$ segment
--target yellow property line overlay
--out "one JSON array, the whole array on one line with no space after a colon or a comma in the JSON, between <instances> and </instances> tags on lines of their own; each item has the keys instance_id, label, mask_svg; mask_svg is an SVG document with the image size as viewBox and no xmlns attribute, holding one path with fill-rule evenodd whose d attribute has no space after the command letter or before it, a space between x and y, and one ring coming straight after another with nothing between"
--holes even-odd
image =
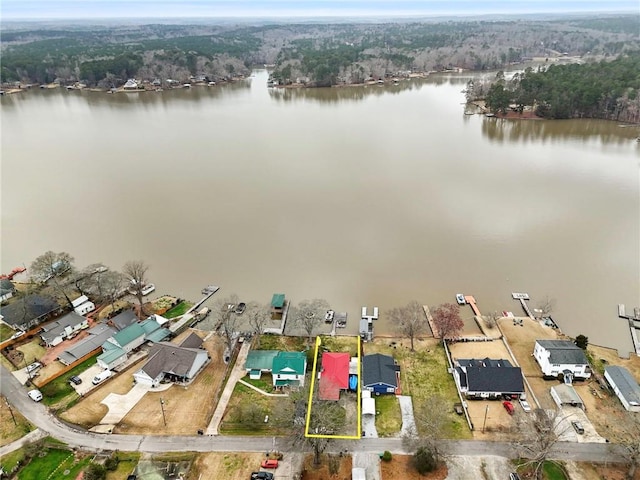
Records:
<instances>
[{"instance_id":1,"label":"yellow property line overlay","mask_svg":"<svg viewBox=\"0 0 640 480\"><path fill-rule=\"evenodd\" d=\"M357 350L357 374L358 378L357 389L357 435L338 435L316 434L309 433L309 426L311 418L311 412L313 396L314 392L317 375L317 366L318 352L322 342L321 337L317 335L316 341L312 376L309 394L305 428L305 437L310 438L346 439L361 439L361 433L362 429L361 420L361 378L360 374L361 356L361 339L358 335Z\"/></svg>"}]
</instances>

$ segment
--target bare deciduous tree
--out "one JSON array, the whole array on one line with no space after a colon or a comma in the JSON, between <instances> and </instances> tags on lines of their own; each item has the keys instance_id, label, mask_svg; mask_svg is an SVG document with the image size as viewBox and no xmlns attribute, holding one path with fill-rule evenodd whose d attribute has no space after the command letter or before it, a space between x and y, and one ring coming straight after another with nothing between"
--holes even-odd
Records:
<instances>
[{"instance_id":1,"label":"bare deciduous tree","mask_svg":"<svg viewBox=\"0 0 640 480\"><path fill-rule=\"evenodd\" d=\"M553 298L548 297L550 296L545 296L544 299L537 304L536 310L542 318L549 316L555 307L556 300Z\"/></svg>"},{"instance_id":2,"label":"bare deciduous tree","mask_svg":"<svg viewBox=\"0 0 640 480\"><path fill-rule=\"evenodd\" d=\"M32 263L30 267L30 274L33 280L40 282L50 282L50 284L56 292L64 296L69 305L72 306L71 300L68 296L60 279L61 275L73 273L74 267L73 265L74 259L69 253L65 252L56 253L52 251L48 251L36 258Z\"/></svg>"},{"instance_id":3,"label":"bare deciduous tree","mask_svg":"<svg viewBox=\"0 0 640 480\"><path fill-rule=\"evenodd\" d=\"M144 311L143 293L142 291L145 287L147 283L147 273L149 266L144 261L138 260L128 261L123 268L123 273L130 278L130 285L129 290L137 299L140 305L140 315L141 317L146 315Z\"/></svg>"},{"instance_id":4,"label":"bare deciduous tree","mask_svg":"<svg viewBox=\"0 0 640 480\"><path fill-rule=\"evenodd\" d=\"M560 436L564 432L561 426L567 422L561 422L562 419L560 410L552 410L536 409L530 414L521 412L517 412L516 417L516 427L519 434L519 438L516 442L516 446L519 456L526 460L523 465L533 467L535 478L538 479L542 478L542 467L546 461L552 461L549 457L556 444L559 442Z\"/></svg>"},{"instance_id":5,"label":"bare deciduous tree","mask_svg":"<svg viewBox=\"0 0 640 480\"><path fill-rule=\"evenodd\" d=\"M428 322L423 307L416 301L412 301L403 307L397 307L389 311L390 322L395 325L400 334L409 338L411 346L411 351L414 351L414 340L421 335L428 331Z\"/></svg>"},{"instance_id":6,"label":"bare deciduous tree","mask_svg":"<svg viewBox=\"0 0 640 480\"><path fill-rule=\"evenodd\" d=\"M307 335L309 343L312 341L314 331L320 323L324 321L324 315L330 308L330 307L327 301L322 299L315 299L311 300L302 300L293 310L293 314L294 322L298 327L302 328Z\"/></svg>"},{"instance_id":7,"label":"bare deciduous tree","mask_svg":"<svg viewBox=\"0 0 640 480\"><path fill-rule=\"evenodd\" d=\"M464 326L464 324L460 316L458 304L444 303L433 310L432 314L435 327L439 336L444 340L449 340L458 337Z\"/></svg>"},{"instance_id":8,"label":"bare deciduous tree","mask_svg":"<svg viewBox=\"0 0 640 480\"><path fill-rule=\"evenodd\" d=\"M100 279L101 293L104 301L110 303L112 312L115 310L115 303L117 299L121 297L123 292L127 286L128 282L127 278L123 273L111 270L110 270L101 275Z\"/></svg>"},{"instance_id":9,"label":"bare deciduous tree","mask_svg":"<svg viewBox=\"0 0 640 480\"><path fill-rule=\"evenodd\" d=\"M231 355L231 351L237 330L238 320L238 316L235 312L235 308L239 301L238 295L233 294L218 300L212 310L212 315L216 322L215 329L224 337L228 354Z\"/></svg>"},{"instance_id":10,"label":"bare deciduous tree","mask_svg":"<svg viewBox=\"0 0 640 480\"><path fill-rule=\"evenodd\" d=\"M444 436L449 421L449 415L451 408L450 402L445 397L440 394L434 394L416 405L414 414L416 425L418 429L417 436L417 440L421 446L427 446L434 455L438 462L442 455L440 448L439 450L440 441Z\"/></svg>"},{"instance_id":11,"label":"bare deciduous tree","mask_svg":"<svg viewBox=\"0 0 640 480\"><path fill-rule=\"evenodd\" d=\"M256 302L249 302L247 306L245 315L248 317L248 321L257 337L256 348L259 348L260 344L260 337L263 333L266 326L271 317L270 305L262 305Z\"/></svg>"}]
</instances>

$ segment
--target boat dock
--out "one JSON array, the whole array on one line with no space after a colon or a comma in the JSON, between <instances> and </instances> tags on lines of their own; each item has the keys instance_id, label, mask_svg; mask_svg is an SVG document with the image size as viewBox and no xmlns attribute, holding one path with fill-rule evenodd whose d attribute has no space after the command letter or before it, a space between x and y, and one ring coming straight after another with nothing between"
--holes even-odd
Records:
<instances>
[{"instance_id":1,"label":"boat dock","mask_svg":"<svg viewBox=\"0 0 640 480\"><path fill-rule=\"evenodd\" d=\"M181 319L175 323L174 323L169 326L169 330L174 333L179 333L182 329L197 323L197 314L195 312L212 296L221 288L214 285L209 285L202 290L203 298L182 315Z\"/></svg>"},{"instance_id":2,"label":"boat dock","mask_svg":"<svg viewBox=\"0 0 640 480\"><path fill-rule=\"evenodd\" d=\"M512 298L520 301L521 305L523 309L526 314L530 319L535 320L535 318L532 314L525 300L529 300L529 295L526 293L518 293L514 292L513 294L512 292Z\"/></svg>"},{"instance_id":3,"label":"boat dock","mask_svg":"<svg viewBox=\"0 0 640 480\"><path fill-rule=\"evenodd\" d=\"M638 330L640 330L640 308L636 307L634 311L633 315L626 314L625 304L618 304L618 315L619 317L627 320L629 325L632 342L635 353L640 357L640 339L638 335Z\"/></svg>"},{"instance_id":4,"label":"boat dock","mask_svg":"<svg viewBox=\"0 0 640 480\"><path fill-rule=\"evenodd\" d=\"M470 296L465 296L464 298L466 302L471 308L473 311L475 316L481 317L482 316L477 306L475 298L473 296L469 295Z\"/></svg>"},{"instance_id":5,"label":"boat dock","mask_svg":"<svg viewBox=\"0 0 640 480\"><path fill-rule=\"evenodd\" d=\"M433 322L433 318L429 308L428 305L423 305L423 309L426 317L428 321L432 334L435 338L439 338L439 334Z\"/></svg>"}]
</instances>

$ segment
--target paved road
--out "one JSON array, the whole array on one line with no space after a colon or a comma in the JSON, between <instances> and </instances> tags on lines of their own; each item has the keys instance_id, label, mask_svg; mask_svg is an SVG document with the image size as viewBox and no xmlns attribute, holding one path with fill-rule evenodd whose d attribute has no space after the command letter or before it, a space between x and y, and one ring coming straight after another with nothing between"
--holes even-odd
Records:
<instances>
[{"instance_id":1,"label":"paved road","mask_svg":"<svg viewBox=\"0 0 640 480\"><path fill-rule=\"evenodd\" d=\"M288 451L285 440L266 437L206 436L152 436L91 433L76 427L65 424L52 415L42 404L34 402L26 395L27 389L11 374L4 367L0 366L0 391L15 408L21 412L29 421L48 434L72 446L96 451L103 450L137 451L149 453L187 451L207 452L211 451L232 452L263 452L275 448L282 451ZM564 442L558 445L550 457L561 460L604 462L623 462L622 449L611 444L593 443L574 443ZM512 444L507 442L469 441L442 441L443 452L451 455L474 456L495 455L510 458L517 457ZM330 450L336 453L340 451L379 453L388 450L393 453L408 453L399 438L372 438L353 441L337 441L332 444Z\"/></svg>"}]
</instances>

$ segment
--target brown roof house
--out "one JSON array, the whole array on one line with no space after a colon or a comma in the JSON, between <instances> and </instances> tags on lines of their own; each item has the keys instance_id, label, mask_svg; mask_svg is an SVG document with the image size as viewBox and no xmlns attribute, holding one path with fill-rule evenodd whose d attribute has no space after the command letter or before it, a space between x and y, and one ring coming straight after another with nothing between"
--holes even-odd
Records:
<instances>
[{"instance_id":1,"label":"brown roof house","mask_svg":"<svg viewBox=\"0 0 640 480\"><path fill-rule=\"evenodd\" d=\"M207 351L199 348L185 348L169 342L159 342L152 346L149 353L149 359L146 363L140 370L133 374L134 379L137 383L154 387L158 385L162 382L172 382L185 384L191 382L204 367L210 359Z\"/></svg>"}]
</instances>

